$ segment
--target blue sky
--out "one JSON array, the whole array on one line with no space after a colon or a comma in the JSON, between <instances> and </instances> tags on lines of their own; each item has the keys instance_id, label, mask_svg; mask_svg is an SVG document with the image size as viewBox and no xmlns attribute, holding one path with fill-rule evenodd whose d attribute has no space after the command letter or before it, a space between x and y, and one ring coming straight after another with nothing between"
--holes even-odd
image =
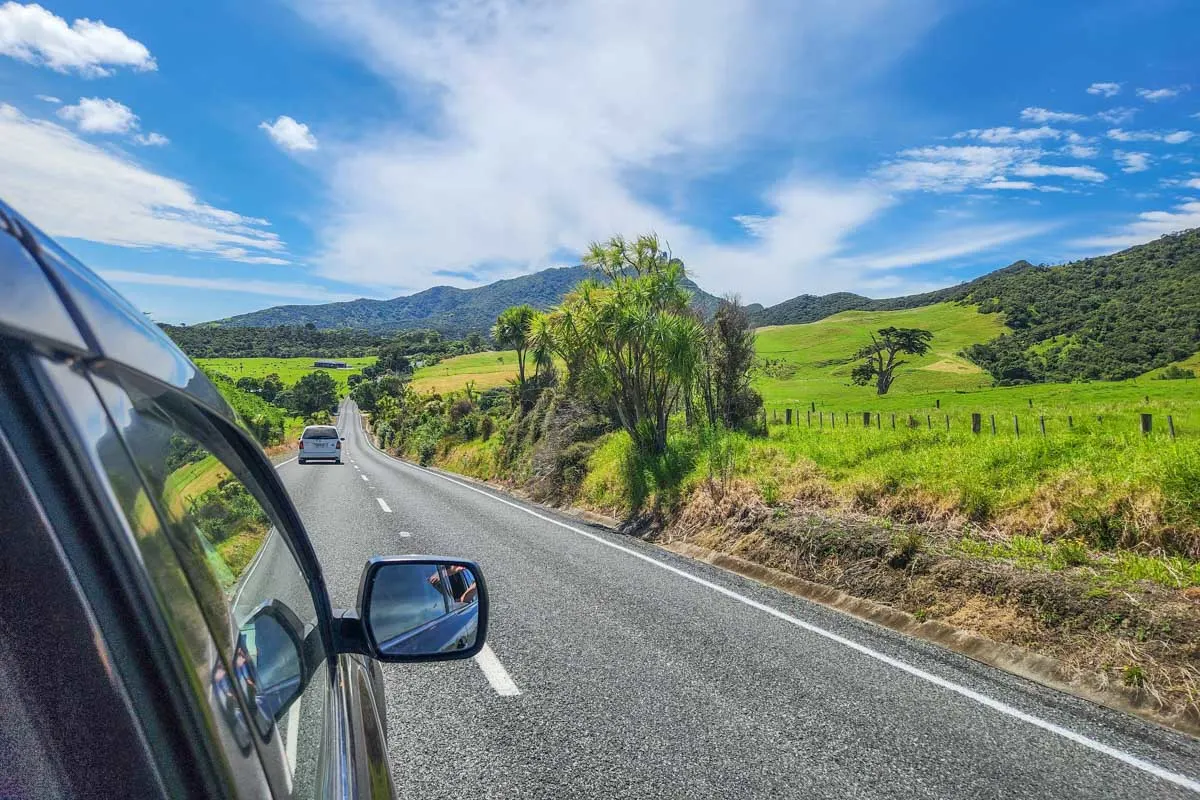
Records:
<instances>
[{"instance_id":1,"label":"blue sky","mask_svg":"<svg viewBox=\"0 0 1200 800\"><path fill-rule=\"evenodd\" d=\"M1200 109L1199 6L1187 0L1057 3L911 0L657 0L386 2L379 0L213 1L202 6L143 1L51 2L0 4L0 193L161 322L196 322L282 303L397 296L439 284L469 286L574 261L590 239L656 230L707 290L770 304L798 294L849 290L889 297L961 281L1019 259L1050 263L1111 251L1200 223Z\"/></svg>"}]
</instances>

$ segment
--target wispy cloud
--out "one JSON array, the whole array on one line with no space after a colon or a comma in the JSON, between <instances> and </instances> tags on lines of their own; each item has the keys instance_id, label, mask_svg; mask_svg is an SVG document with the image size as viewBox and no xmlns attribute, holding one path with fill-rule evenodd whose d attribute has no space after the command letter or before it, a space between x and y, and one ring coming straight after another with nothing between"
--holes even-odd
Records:
<instances>
[{"instance_id":1,"label":"wispy cloud","mask_svg":"<svg viewBox=\"0 0 1200 800\"><path fill-rule=\"evenodd\" d=\"M961 191L966 188L1002 178L1009 169L1028 155L1020 148L976 145L958 146L937 145L903 150L897 159L882 166L875 174L890 187L897 190Z\"/></svg>"},{"instance_id":2,"label":"wispy cloud","mask_svg":"<svg viewBox=\"0 0 1200 800\"><path fill-rule=\"evenodd\" d=\"M322 302L337 302L358 299L363 295L332 291L319 285L289 282L219 278L210 278L154 273L147 273L123 270L99 270L99 275L107 281L119 284L150 285L221 291L310 300Z\"/></svg>"},{"instance_id":3,"label":"wispy cloud","mask_svg":"<svg viewBox=\"0 0 1200 800\"><path fill-rule=\"evenodd\" d=\"M1110 97L1114 96L1121 91L1121 84L1114 82L1097 82L1091 84L1086 90L1088 94Z\"/></svg>"},{"instance_id":4,"label":"wispy cloud","mask_svg":"<svg viewBox=\"0 0 1200 800\"><path fill-rule=\"evenodd\" d=\"M119 66L144 71L156 69L156 62L145 45L127 36L123 31L89 19L77 19L71 24L39 5L7 2L0 6L0 54L33 64L42 64L59 72L76 72L88 78L108 76Z\"/></svg>"},{"instance_id":5,"label":"wispy cloud","mask_svg":"<svg viewBox=\"0 0 1200 800\"><path fill-rule=\"evenodd\" d=\"M36 94L35 98L44 102L52 104L59 104L62 102L61 99L55 96L43 94Z\"/></svg>"},{"instance_id":6,"label":"wispy cloud","mask_svg":"<svg viewBox=\"0 0 1200 800\"><path fill-rule=\"evenodd\" d=\"M1116 141L1127 142L1150 141L1161 142L1169 144L1179 144L1186 143L1196 135L1192 131L1179 130L1167 132L1151 131L1127 131L1116 128L1107 131L1107 137Z\"/></svg>"},{"instance_id":7,"label":"wispy cloud","mask_svg":"<svg viewBox=\"0 0 1200 800\"><path fill-rule=\"evenodd\" d=\"M1038 124L1052 122L1069 123L1086 121L1088 116L1076 113L1055 111L1038 107L1028 107L1019 112L1022 120Z\"/></svg>"},{"instance_id":8,"label":"wispy cloud","mask_svg":"<svg viewBox=\"0 0 1200 800\"><path fill-rule=\"evenodd\" d=\"M1060 152L1067 156L1079 159L1087 159L1096 157L1099 153L1099 148L1093 145L1077 144L1069 144L1063 146Z\"/></svg>"},{"instance_id":9,"label":"wispy cloud","mask_svg":"<svg viewBox=\"0 0 1200 800\"><path fill-rule=\"evenodd\" d=\"M1200 200L1188 200L1168 211L1150 211L1139 214L1135 220L1109 233L1077 239L1071 243L1073 246L1092 249L1106 249L1126 247L1149 241L1163 235L1200 226Z\"/></svg>"},{"instance_id":10,"label":"wispy cloud","mask_svg":"<svg viewBox=\"0 0 1200 800\"><path fill-rule=\"evenodd\" d=\"M963 227L932 236L918 247L873 253L836 259L832 263L838 267L855 266L871 270L881 270L933 264L988 251L1000 246L1044 234L1058 226L1051 223L1012 223L983 226Z\"/></svg>"},{"instance_id":11,"label":"wispy cloud","mask_svg":"<svg viewBox=\"0 0 1200 800\"><path fill-rule=\"evenodd\" d=\"M1149 153L1139 152L1128 152L1120 150L1116 150L1112 153L1114 158L1122 167L1122 171L1126 173L1134 173L1146 171L1150 168L1151 157Z\"/></svg>"},{"instance_id":12,"label":"wispy cloud","mask_svg":"<svg viewBox=\"0 0 1200 800\"><path fill-rule=\"evenodd\" d=\"M1184 86L1176 88L1160 88L1156 89L1138 88L1135 93L1145 100L1152 102L1173 98L1177 96L1189 87Z\"/></svg>"},{"instance_id":13,"label":"wispy cloud","mask_svg":"<svg viewBox=\"0 0 1200 800\"><path fill-rule=\"evenodd\" d=\"M1029 143L1047 139L1059 139L1065 135L1062 131L1046 126L1018 129L1005 126L982 129L973 129L955 134L955 138L975 138L991 144L1006 144Z\"/></svg>"},{"instance_id":14,"label":"wispy cloud","mask_svg":"<svg viewBox=\"0 0 1200 800\"><path fill-rule=\"evenodd\" d=\"M1021 164L1014 169L1014 174L1026 177L1033 177L1054 176L1089 182L1104 182L1108 177L1094 167L1083 165L1049 165L1035 162Z\"/></svg>"},{"instance_id":15,"label":"wispy cloud","mask_svg":"<svg viewBox=\"0 0 1200 800\"><path fill-rule=\"evenodd\" d=\"M284 245L276 234L266 229L268 222L203 203L186 183L154 173L118 151L94 145L57 123L29 118L13 106L0 104L0 174L4 175L4 197L51 234L114 245L145 248L162 247L240 260L250 257L283 258Z\"/></svg>"},{"instance_id":16,"label":"wispy cloud","mask_svg":"<svg viewBox=\"0 0 1200 800\"><path fill-rule=\"evenodd\" d=\"M318 140L306 124L299 122L287 115L281 115L272 123L265 122L260 123L259 128L265 131L274 143L282 149L289 152L312 151L318 149Z\"/></svg>"},{"instance_id":17,"label":"wispy cloud","mask_svg":"<svg viewBox=\"0 0 1200 800\"><path fill-rule=\"evenodd\" d=\"M1137 113L1137 109L1128 107L1117 107L1097 113L1096 117L1101 120L1116 125L1120 125L1132 119Z\"/></svg>"}]
</instances>

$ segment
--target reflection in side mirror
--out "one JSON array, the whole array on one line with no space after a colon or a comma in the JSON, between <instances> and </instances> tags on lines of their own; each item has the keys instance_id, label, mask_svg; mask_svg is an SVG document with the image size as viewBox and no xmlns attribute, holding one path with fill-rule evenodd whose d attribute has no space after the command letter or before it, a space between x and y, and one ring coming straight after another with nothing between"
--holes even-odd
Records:
<instances>
[{"instance_id":1,"label":"reflection in side mirror","mask_svg":"<svg viewBox=\"0 0 1200 800\"><path fill-rule=\"evenodd\" d=\"M303 624L291 609L277 599L262 604L239 629L238 643L234 656L234 673L251 710L260 733L265 737L303 690L306 682L302 653L303 641Z\"/></svg>"},{"instance_id":2,"label":"reflection in side mirror","mask_svg":"<svg viewBox=\"0 0 1200 800\"><path fill-rule=\"evenodd\" d=\"M474 655L483 645L486 632L488 602L485 583L477 565L471 562L445 558L377 557L368 562L360 588L359 607L364 633L373 655L382 661L414 661L465 658Z\"/></svg>"}]
</instances>

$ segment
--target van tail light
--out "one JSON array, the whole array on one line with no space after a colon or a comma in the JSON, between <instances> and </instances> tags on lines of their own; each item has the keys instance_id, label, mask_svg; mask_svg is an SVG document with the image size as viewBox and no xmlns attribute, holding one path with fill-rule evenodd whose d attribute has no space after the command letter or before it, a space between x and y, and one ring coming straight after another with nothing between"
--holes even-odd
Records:
<instances>
[{"instance_id":1,"label":"van tail light","mask_svg":"<svg viewBox=\"0 0 1200 800\"><path fill-rule=\"evenodd\" d=\"M302 450L304 449L304 440L301 438L299 441L299 449Z\"/></svg>"},{"instance_id":2,"label":"van tail light","mask_svg":"<svg viewBox=\"0 0 1200 800\"><path fill-rule=\"evenodd\" d=\"M341 440L337 441L335 446L338 450L342 449L342 445Z\"/></svg>"}]
</instances>

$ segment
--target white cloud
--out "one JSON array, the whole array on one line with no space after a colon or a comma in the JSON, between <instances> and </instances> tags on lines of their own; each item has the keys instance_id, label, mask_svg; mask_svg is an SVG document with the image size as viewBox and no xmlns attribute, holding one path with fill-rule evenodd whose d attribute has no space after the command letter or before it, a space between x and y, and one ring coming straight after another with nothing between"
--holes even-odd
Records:
<instances>
[{"instance_id":1,"label":"white cloud","mask_svg":"<svg viewBox=\"0 0 1200 800\"><path fill-rule=\"evenodd\" d=\"M1195 136L1193 132L1180 130L1169 132L1143 131L1127 131L1117 128L1107 131L1108 138L1123 142L1154 141L1175 144L1185 143Z\"/></svg>"},{"instance_id":2,"label":"white cloud","mask_svg":"<svg viewBox=\"0 0 1200 800\"><path fill-rule=\"evenodd\" d=\"M1088 94L1099 95L1105 97L1112 97L1119 93L1121 89L1121 84L1113 82L1097 82L1091 84L1086 90Z\"/></svg>"},{"instance_id":3,"label":"white cloud","mask_svg":"<svg viewBox=\"0 0 1200 800\"><path fill-rule=\"evenodd\" d=\"M1170 211L1150 211L1139 214L1135 221L1121 227L1111 233L1075 240L1072 245L1083 248L1122 248L1146 242L1166 234L1200 226L1200 200L1187 200Z\"/></svg>"},{"instance_id":4,"label":"white cloud","mask_svg":"<svg viewBox=\"0 0 1200 800\"><path fill-rule=\"evenodd\" d=\"M1060 112L1038 107L1027 107L1020 112L1021 119L1032 123L1063 122L1082 122L1089 118L1085 115L1067 112Z\"/></svg>"},{"instance_id":5,"label":"white cloud","mask_svg":"<svg viewBox=\"0 0 1200 800\"><path fill-rule=\"evenodd\" d=\"M281 115L272 123L265 122L260 123L259 128L267 132L276 145L289 152L312 151L318 149L318 142L306 124L298 122L290 116Z\"/></svg>"},{"instance_id":6,"label":"white cloud","mask_svg":"<svg viewBox=\"0 0 1200 800\"><path fill-rule=\"evenodd\" d=\"M1093 167L1084 165L1049 165L1033 162L1018 165L1014 171L1018 175L1025 177L1057 176L1070 178L1076 180L1092 182L1102 182L1108 179L1106 175Z\"/></svg>"},{"instance_id":7,"label":"white cloud","mask_svg":"<svg viewBox=\"0 0 1200 800\"><path fill-rule=\"evenodd\" d=\"M1077 144L1067 144L1059 151L1068 156L1079 159L1095 158L1099 153L1099 148L1091 145Z\"/></svg>"},{"instance_id":8,"label":"white cloud","mask_svg":"<svg viewBox=\"0 0 1200 800\"><path fill-rule=\"evenodd\" d=\"M59 104L62 102L60 98L50 95L42 94L34 95L36 99L52 104Z\"/></svg>"},{"instance_id":9,"label":"white cloud","mask_svg":"<svg viewBox=\"0 0 1200 800\"><path fill-rule=\"evenodd\" d=\"M1012 181L1005 179L995 179L979 187L979 188L991 190L1032 190L1038 187L1035 183L1028 181Z\"/></svg>"},{"instance_id":10,"label":"white cloud","mask_svg":"<svg viewBox=\"0 0 1200 800\"><path fill-rule=\"evenodd\" d=\"M1151 102L1156 102L1160 100L1173 98L1179 95L1182 89L1186 89L1186 86L1181 88L1166 88L1152 89L1138 88L1135 93L1140 97Z\"/></svg>"},{"instance_id":11,"label":"white cloud","mask_svg":"<svg viewBox=\"0 0 1200 800\"><path fill-rule=\"evenodd\" d=\"M1142 152L1131 152L1116 150L1113 153L1114 159L1122 165L1122 171L1126 173L1134 173L1146 171L1150 168L1150 162L1151 158L1150 154Z\"/></svg>"},{"instance_id":12,"label":"white cloud","mask_svg":"<svg viewBox=\"0 0 1200 800\"><path fill-rule=\"evenodd\" d=\"M214 255L236 261L239 247L248 257L282 257L284 246L277 234L264 229L268 222L202 203L186 183L151 172L119 152L93 145L59 124L28 118L13 106L0 104L0 172L4 177L4 198L52 235L130 247L161 247Z\"/></svg>"},{"instance_id":13,"label":"white cloud","mask_svg":"<svg viewBox=\"0 0 1200 800\"><path fill-rule=\"evenodd\" d=\"M121 284L152 285L223 291L328 302L348 301L361 298L362 294L350 294L332 291L324 287L311 284L223 278L209 278L118 270L99 270L99 275L108 282Z\"/></svg>"},{"instance_id":14,"label":"white cloud","mask_svg":"<svg viewBox=\"0 0 1200 800\"><path fill-rule=\"evenodd\" d=\"M393 124L368 126L354 141L330 145L331 211L321 235L323 273L363 283L408 286L428 282L430 274L471 270L484 281L575 258L590 239L654 229L666 238L710 291L741 290L784 297L825 276L818 260L841 236L883 207L885 192L808 174L799 161L796 175L768 198L780 207L764 216L781 221L739 249L724 248L681 220L688 209L666 209L644 198L644 187L653 186L685 198L691 178L726 168L746 151L751 136L779 131L780 117L865 107L859 87L899 56L934 18L932 3L883 0L854 3L783 4L766 0L582 0L570 3L379 3L366 0L295 2L295 9L395 87L409 114L413 105L431 111L416 127L397 108ZM794 249L778 246L789 234L784 222L802 223L810 210L837 230L804 227L816 240L796 239ZM734 251L754 270L756 284L747 282Z\"/></svg>"},{"instance_id":15,"label":"white cloud","mask_svg":"<svg viewBox=\"0 0 1200 800\"><path fill-rule=\"evenodd\" d=\"M1050 224L1014 223L996 225L963 227L932 236L918 247L887 252L879 252L833 260L834 267L856 266L870 270L883 270L937 263L964 256L985 252L999 246L1043 234L1057 226Z\"/></svg>"},{"instance_id":16,"label":"white cloud","mask_svg":"<svg viewBox=\"0 0 1200 800\"><path fill-rule=\"evenodd\" d=\"M1186 180L1183 185L1189 188L1200 189L1200 177L1197 177Z\"/></svg>"},{"instance_id":17,"label":"white cloud","mask_svg":"<svg viewBox=\"0 0 1200 800\"><path fill-rule=\"evenodd\" d=\"M83 98L75 105L64 106L56 112L59 117L73 123L80 131L90 133L128 133L138 128L138 116L128 107L116 100L94 98Z\"/></svg>"},{"instance_id":18,"label":"white cloud","mask_svg":"<svg viewBox=\"0 0 1200 800\"><path fill-rule=\"evenodd\" d=\"M59 72L75 71L86 77L101 77L111 75L116 67L127 67L143 71L156 69L156 62L145 45L128 37L123 31L89 19L77 19L70 25L62 18L38 5L7 2L0 6L0 53L28 63L44 65Z\"/></svg>"},{"instance_id":19,"label":"white cloud","mask_svg":"<svg viewBox=\"0 0 1200 800\"><path fill-rule=\"evenodd\" d=\"M1128 107L1117 107L1097 113L1096 117L1101 120L1116 125L1120 125L1132 119L1137 113L1137 109Z\"/></svg>"},{"instance_id":20,"label":"white cloud","mask_svg":"<svg viewBox=\"0 0 1200 800\"><path fill-rule=\"evenodd\" d=\"M134 142L140 145L147 146L163 146L169 143L169 139L165 136L156 132L152 132L148 134L138 134L133 137Z\"/></svg>"},{"instance_id":21,"label":"white cloud","mask_svg":"<svg viewBox=\"0 0 1200 800\"><path fill-rule=\"evenodd\" d=\"M1027 156L1021 148L984 146L952 146L938 145L902 151L898 160L885 164L875 174L892 188L900 190L960 191L968 187L1000 178L1016 163Z\"/></svg>"},{"instance_id":22,"label":"white cloud","mask_svg":"<svg viewBox=\"0 0 1200 800\"><path fill-rule=\"evenodd\" d=\"M1011 127L1003 126L985 129L973 129L956 134L955 138L972 137L991 144L1029 143L1044 139L1060 139L1064 132L1045 126L1035 128L1015 129Z\"/></svg>"}]
</instances>

